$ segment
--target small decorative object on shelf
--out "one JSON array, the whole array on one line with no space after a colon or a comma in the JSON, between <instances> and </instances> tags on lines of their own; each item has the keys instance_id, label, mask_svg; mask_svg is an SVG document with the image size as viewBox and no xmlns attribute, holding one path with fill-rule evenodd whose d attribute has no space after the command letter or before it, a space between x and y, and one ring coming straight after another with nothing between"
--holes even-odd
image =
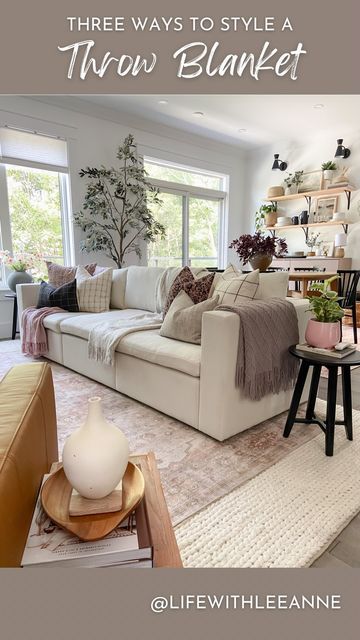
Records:
<instances>
[{"instance_id":1,"label":"small decorative object on shelf","mask_svg":"<svg viewBox=\"0 0 360 640\"><path fill-rule=\"evenodd\" d=\"M331 161L324 162L321 166L323 173L324 180L329 180L330 182L333 178L333 172L337 169L337 165L334 161L330 160Z\"/></svg>"},{"instance_id":2,"label":"small decorative object on shelf","mask_svg":"<svg viewBox=\"0 0 360 640\"><path fill-rule=\"evenodd\" d=\"M339 258L343 258L345 255L344 247L347 245L347 234L345 233L340 233L335 235L334 246L335 246L334 257Z\"/></svg>"},{"instance_id":3,"label":"small decorative object on shelf","mask_svg":"<svg viewBox=\"0 0 360 640\"><path fill-rule=\"evenodd\" d=\"M12 256L9 251L5 250L0 252L0 264L4 264L11 272L7 278L7 286L16 294L16 284L23 284L33 282L33 276L26 270L31 269L35 266L35 260L36 256L24 253Z\"/></svg>"},{"instance_id":4,"label":"small decorative object on shelf","mask_svg":"<svg viewBox=\"0 0 360 640\"><path fill-rule=\"evenodd\" d=\"M272 186L268 188L267 197L268 199L280 197L284 196L284 188L281 186Z\"/></svg>"},{"instance_id":5,"label":"small decorative object on shelf","mask_svg":"<svg viewBox=\"0 0 360 640\"><path fill-rule=\"evenodd\" d=\"M312 232L308 236L306 240L306 244L309 248L310 250L307 255L310 256L314 256L315 254L314 248L315 248L318 243L318 238L319 240L320 233L316 233L316 234Z\"/></svg>"},{"instance_id":6,"label":"small decorative object on shelf","mask_svg":"<svg viewBox=\"0 0 360 640\"><path fill-rule=\"evenodd\" d=\"M295 171L294 174L288 172L288 176L284 180L286 187L285 191L285 195L297 194L300 185L303 181L303 170Z\"/></svg>"},{"instance_id":7,"label":"small decorative object on shelf","mask_svg":"<svg viewBox=\"0 0 360 640\"><path fill-rule=\"evenodd\" d=\"M255 214L255 227L256 231L260 231L264 225L268 227L276 225L277 217L277 207L274 203L269 205L261 205L258 210Z\"/></svg>"},{"instance_id":8,"label":"small decorative object on shelf","mask_svg":"<svg viewBox=\"0 0 360 640\"><path fill-rule=\"evenodd\" d=\"M102 411L101 397L91 397L88 402L88 413L85 423L78 428L66 441L63 451L63 465L65 474L72 487L82 496L89 499L98 499L109 495L117 486L123 477L127 467L129 455L129 447L127 439L120 429L111 423L105 420Z\"/></svg>"},{"instance_id":9,"label":"small decorative object on shelf","mask_svg":"<svg viewBox=\"0 0 360 640\"><path fill-rule=\"evenodd\" d=\"M232 241L228 248L234 248L244 266L249 262L253 269L258 269L265 272L270 265L274 256L279 257L283 257L287 251L287 242L282 238L276 238L272 236L266 236L259 231L253 235L245 234Z\"/></svg>"},{"instance_id":10,"label":"small decorative object on shelf","mask_svg":"<svg viewBox=\"0 0 360 640\"><path fill-rule=\"evenodd\" d=\"M309 319L306 330L305 337L307 343L311 346L326 349L331 349L340 342L340 321L344 314L344 312L339 304L339 298L336 291L332 291L330 287L331 283L338 279L337 274L321 283L314 283L310 286L310 290L319 293L315 296L308 296L311 311L316 318Z\"/></svg>"},{"instance_id":11,"label":"small decorative object on shelf","mask_svg":"<svg viewBox=\"0 0 360 640\"><path fill-rule=\"evenodd\" d=\"M338 186L338 187L342 186L346 186L349 184L349 180L347 174L349 167L347 167L343 166L341 169L341 173L334 180L334 185Z\"/></svg>"}]
</instances>

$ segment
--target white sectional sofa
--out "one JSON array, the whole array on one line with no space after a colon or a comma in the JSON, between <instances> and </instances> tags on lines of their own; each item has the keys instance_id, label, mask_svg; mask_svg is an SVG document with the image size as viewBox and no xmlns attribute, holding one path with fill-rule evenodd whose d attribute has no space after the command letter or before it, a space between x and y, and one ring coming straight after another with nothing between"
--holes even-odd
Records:
<instances>
[{"instance_id":1,"label":"white sectional sofa","mask_svg":"<svg viewBox=\"0 0 360 640\"><path fill-rule=\"evenodd\" d=\"M163 272L162 268L140 267L133 266L126 269L114 270L111 297L111 310L100 314L64 312L48 316L45 320L49 349L47 357L52 360L159 410L221 441L288 409L291 400L292 390L274 395L269 395L256 402L246 399L234 384L239 326L239 316L225 311L204 312L202 324L202 346L161 337L158 329L151 329L129 334L122 338L116 349L115 366L109 366L88 359L87 351L89 331L94 324L135 313L145 311L160 312L159 279ZM257 298L286 297L287 285L287 273L260 274L260 285ZM20 316L24 308L37 304L39 284L24 284L17 287L18 303ZM300 338L303 341L308 314L308 304L306 300L290 299L295 306L298 318Z\"/></svg>"}]
</instances>

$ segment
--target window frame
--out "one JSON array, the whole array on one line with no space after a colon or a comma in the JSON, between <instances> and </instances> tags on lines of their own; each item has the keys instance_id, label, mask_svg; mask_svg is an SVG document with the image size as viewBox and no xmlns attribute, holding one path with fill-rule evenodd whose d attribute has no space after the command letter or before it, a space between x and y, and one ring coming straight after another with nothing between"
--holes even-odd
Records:
<instances>
[{"instance_id":1,"label":"window frame","mask_svg":"<svg viewBox=\"0 0 360 640\"><path fill-rule=\"evenodd\" d=\"M153 178L149 174L148 179L154 187L158 188L160 192L160 197L162 192L182 196L183 215L182 220L182 266L189 266L189 235L190 201L190 197L206 200L218 201L219 205L218 255L218 268L224 268L226 257L226 249L225 245L227 240L227 218L229 187L229 176L220 172L210 171L186 165L182 165L177 163L153 158L144 154L143 159L144 164L148 162L159 166L170 167L177 169L199 174L219 177L222 181L222 189L213 189Z\"/></svg>"},{"instance_id":2,"label":"window frame","mask_svg":"<svg viewBox=\"0 0 360 640\"><path fill-rule=\"evenodd\" d=\"M28 163L24 164L8 162L0 162L0 248L9 250L12 254L13 251L10 208L9 203L7 179L6 171L7 167L14 167L52 172L58 175L59 184L60 206L62 234L63 256L65 265L71 265L74 253L73 236L71 228L71 205L69 176L68 172L63 171L59 171L59 168L45 168L41 165L36 166L36 163ZM4 265L0 265L0 286L3 290L8 288L6 282L6 272L8 271Z\"/></svg>"}]
</instances>

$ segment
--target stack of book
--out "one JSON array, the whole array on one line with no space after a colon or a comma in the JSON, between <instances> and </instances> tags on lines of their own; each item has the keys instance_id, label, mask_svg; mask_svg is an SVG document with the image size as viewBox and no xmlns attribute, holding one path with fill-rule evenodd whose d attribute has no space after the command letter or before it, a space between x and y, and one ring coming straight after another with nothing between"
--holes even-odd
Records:
<instances>
[{"instance_id":1,"label":"stack of book","mask_svg":"<svg viewBox=\"0 0 360 640\"><path fill-rule=\"evenodd\" d=\"M311 346L305 343L296 345L296 348L301 351L320 355L327 356L339 359L343 358L356 351L356 345L350 343L341 351L334 348L330 349L325 349Z\"/></svg>"},{"instance_id":2,"label":"stack of book","mask_svg":"<svg viewBox=\"0 0 360 640\"><path fill-rule=\"evenodd\" d=\"M346 179L345 181L329 184L328 184L326 188L329 189L334 189L341 188L350 187L349 183Z\"/></svg>"},{"instance_id":3,"label":"stack of book","mask_svg":"<svg viewBox=\"0 0 360 640\"><path fill-rule=\"evenodd\" d=\"M76 536L61 528L49 519L42 507L40 494L39 494L22 560L22 567L70 567L74 568L87 567L111 567L144 568L153 567L153 551L147 515L146 502L145 497L131 516L104 538L95 541L87 542L82 541ZM44 483L48 475L43 478Z\"/></svg>"}]
</instances>

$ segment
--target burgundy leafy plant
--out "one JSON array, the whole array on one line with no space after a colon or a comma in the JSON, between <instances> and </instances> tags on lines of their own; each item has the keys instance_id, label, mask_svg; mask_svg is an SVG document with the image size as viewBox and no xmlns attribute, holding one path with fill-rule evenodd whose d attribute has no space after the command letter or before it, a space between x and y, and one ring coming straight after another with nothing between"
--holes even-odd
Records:
<instances>
[{"instance_id":1,"label":"burgundy leafy plant","mask_svg":"<svg viewBox=\"0 0 360 640\"><path fill-rule=\"evenodd\" d=\"M257 232L253 235L245 234L232 241L228 248L234 248L243 264L245 265L258 254L265 254L271 256L281 257L285 255L287 251L287 242L282 238L275 238L271 236L264 236L261 232Z\"/></svg>"}]
</instances>

